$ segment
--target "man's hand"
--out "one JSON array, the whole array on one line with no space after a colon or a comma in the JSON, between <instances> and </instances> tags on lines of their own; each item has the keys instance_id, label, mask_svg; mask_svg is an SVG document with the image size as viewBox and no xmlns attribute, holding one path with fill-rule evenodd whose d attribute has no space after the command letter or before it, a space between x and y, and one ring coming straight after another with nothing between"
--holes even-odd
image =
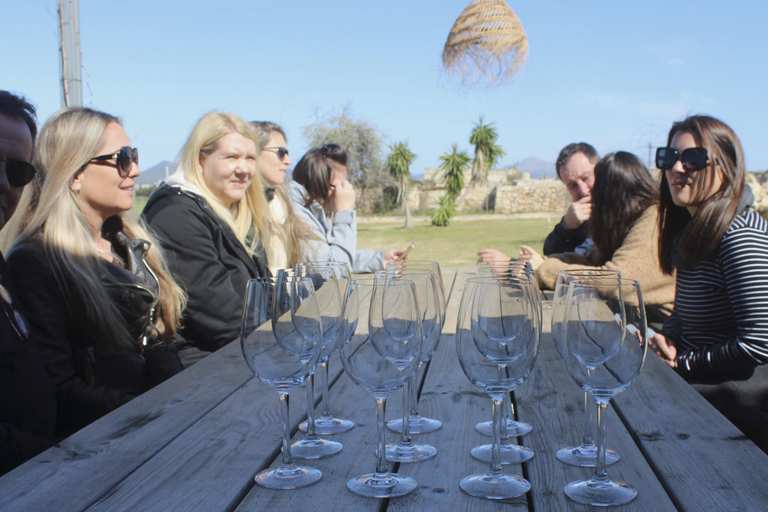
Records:
<instances>
[{"instance_id":1,"label":"man's hand","mask_svg":"<svg viewBox=\"0 0 768 512\"><path fill-rule=\"evenodd\" d=\"M492 249L484 249L477 252L478 258L477 263L483 262L487 262L491 263L495 262L499 262L508 263L511 259L510 257L500 251Z\"/></svg>"},{"instance_id":2,"label":"man's hand","mask_svg":"<svg viewBox=\"0 0 768 512\"><path fill-rule=\"evenodd\" d=\"M517 261L528 261L535 272L542 263L543 263L544 259L540 254L529 246L521 245L520 248L520 256Z\"/></svg>"},{"instance_id":3,"label":"man's hand","mask_svg":"<svg viewBox=\"0 0 768 512\"><path fill-rule=\"evenodd\" d=\"M577 229L581 224L589 219L591 215L591 211L592 207L591 202L591 196L586 196L572 203L569 207L564 217L564 224L570 229Z\"/></svg>"}]
</instances>

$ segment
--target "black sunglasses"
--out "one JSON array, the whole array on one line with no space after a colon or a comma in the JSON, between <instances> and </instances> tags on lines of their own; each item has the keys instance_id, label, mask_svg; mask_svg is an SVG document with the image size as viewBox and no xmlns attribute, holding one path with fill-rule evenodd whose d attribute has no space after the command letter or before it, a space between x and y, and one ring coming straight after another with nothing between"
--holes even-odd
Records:
<instances>
[{"instance_id":1,"label":"black sunglasses","mask_svg":"<svg viewBox=\"0 0 768 512\"><path fill-rule=\"evenodd\" d=\"M708 152L706 148L700 147L689 148L680 153L676 149L669 147L659 147L656 152L656 167L664 171L672 169L678 160L682 161L683 168L688 171L699 171L705 169L709 161Z\"/></svg>"},{"instance_id":2,"label":"black sunglasses","mask_svg":"<svg viewBox=\"0 0 768 512\"><path fill-rule=\"evenodd\" d=\"M127 146L123 146L115 153L106 155L102 155L91 158L89 162L96 161L102 161L115 160L117 169L119 176L123 178L127 177L130 173L132 163L139 164L139 156L138 149Z\"/></svg>"},{"instance_id":3,"label":"black sunglasses","mask_svg":"<svg viewBox=\"0 0 768 512\"><path fill-rule=\"evenodd\" d=\"M285 157L289 155L289 150L285 147L280 146L278 147L265 147L264 150L274 151L280 160L284 159Z\"/></svg>"},{"instance_id":4,"label":"black sunglasses","mask_svg":"<svg viewBox=\"0 0 768 512\"><path fill-rule=\"evenodd\" d=\"M28 162L20 160L13 160L9 161L6 161L6 174L9 184L14 187L22 187L28 184L33 178L36 171L34 165Z\"/></svg>"}]
</instances>

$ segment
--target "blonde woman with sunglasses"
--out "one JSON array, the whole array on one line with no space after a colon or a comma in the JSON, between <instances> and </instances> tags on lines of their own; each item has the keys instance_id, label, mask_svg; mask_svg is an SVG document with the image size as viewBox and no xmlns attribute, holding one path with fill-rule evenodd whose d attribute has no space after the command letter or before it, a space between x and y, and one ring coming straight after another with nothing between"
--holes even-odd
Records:
<instances>
[{"instance_id":1,"label":"blonde woman with sunglasses","mask_svg":"<svg viewBox=\"0 0 768 512\"><path fill-rule=\"evenodd\" d=\"M657 149L657 167L663 171L661 182L659 257L663 271L669 274L676 270L676 293L673 313L661 332L651 339L653 350L662 358L760 447L768 453L768 303L768 222L750 207L754 199L751 190L745 184L745 162L741 143L733 130L720 120L699 114L673 124L666 147Z\"/></svg>"},{"instance_id":2,"label":"blonde woman with sunglasses","mask_svg":"<svg viewBox=\"0 0 768 512\"><path fill-rule=\"evenodd\" d=\"M181 152L176 172L151 196L142 214L151 228L157 233L169 255L169 263L174 276L189 294L181 332L185 341L177 345L184 365L188 366L237 338L239 334L243 298L247 282L252 278L269 276L265 250L269 248L270 232L268 207L261 180L257 171L257 137L246 121L230 113L210 112L202 117L194 126Z\"/></svg>"},{"instance_id":3,"label":"blonde woman with sunglasses","mask_svg":"<svg viewBox=\"0 0 768 512\"><path fill-rule=\"evenodd\" d=\"M24 189L18 210L4 233L4 243L15 238L7 257L16 290L31 325L57 396L57 436L67 436L181 370L177 354L169 339L178 327L186 296L170 275L158 242L128 214L133 204L134 179L139 176L138 157L117 117L87 108L68 108L53 115L43 127L37 140L34 161L38 177Z\"/></svg>"}]
</instances>

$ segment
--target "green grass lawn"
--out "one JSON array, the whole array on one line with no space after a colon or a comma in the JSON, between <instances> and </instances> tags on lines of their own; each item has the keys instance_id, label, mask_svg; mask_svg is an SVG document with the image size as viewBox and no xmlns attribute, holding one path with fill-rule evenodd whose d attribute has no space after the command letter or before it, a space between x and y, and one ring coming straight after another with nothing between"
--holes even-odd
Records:
<instances>
[{"instance_id":1,"label":"green grass lawn","mask_svg":"<svg viewBox=\"0 0 768 512\"><path fill-rule=\"evenodd\" d=\"M358 220L358 249L388 249L405 247L412 241L416 241L416 246L408 257L414 259L436 260L443 266L475 266L477 259L477 251L486 248L498 249L512 257L517 256L519 245L526 244L541 252L544 240L552 228L547 219L496 219L490 214L487 219L478 220L454 221L447 227L435 227L430 225L428 221L414 222L414 227L408 230L402 228L403 222L402 218L390 223L366 223L364 218ZM553 213L551 223L557 222Z\"/></svg>"},{"instance_id":2,"label":"green grass lawn","mask_svg":"<svg viewBox=\"0 0 768 512\"><path fill-rule=\"evenodd\" d=\"M518 254L518 247L522 244L529 245L541 252L545 237L551 230L554 223L559 221L559 216L553 212L549 222L546 218L528 219L499 219L490 214L484 219L461 221L453 220L448 227L432 227L428 220L414 221L414 227L408 230L403 230L403 216L393 216L391 222L366 222L365 216L358 219L358 248L380 250L404 247L416 240L416 246L409 257L413 259L437 260L442 266L474 266L477 259L476 253L483 248L497 249L513 257ZM147 201L147 197L136 197L133 211L136 216L140 214Z\"/></svg>"}]
</instances>

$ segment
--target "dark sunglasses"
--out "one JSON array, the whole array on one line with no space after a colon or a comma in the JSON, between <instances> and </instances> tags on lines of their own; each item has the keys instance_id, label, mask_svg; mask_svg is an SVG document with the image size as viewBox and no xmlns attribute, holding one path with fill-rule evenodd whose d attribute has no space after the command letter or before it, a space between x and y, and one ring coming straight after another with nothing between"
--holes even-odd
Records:
<instances>
[{"instance_id":1,"label":"dark sunglasses","mask_svg":"<svg viewBox=\"0 0 768 512\"><path fill-rule=\"evenodd\" d=\"M709 161L708 152L706 148L700 147L689 148L680 153L676 149L669 147L659 147L656 153L656 167L664 171L672 169L678 160L680 160L684 169L688 171L699 171L705 169Z\"/></svg>"},{"instance_id":2,"label":"dark sunglasses","mask_svg":"<svg viewBox=\"0 0 768 512\"><path fill-rule=\"evenodd\" d=\"M19 160L17 161L6 161L6 174L9 184L14 187L22 187L28 184L33 178L36 171L34 165L28 162Z\"/></svg>"},{"instance_id":3,"label":"dark sunglasses","mask_svg":"<svg viewBox=\"0 0 768 512\"><path fill-rule=\"evenodd\" d=\"M274 151L280 160L284 159L285 157L289 155L289 150L285 147L280 146L278 147L265 147L264 150L273 151Z\"/></svg>"},{"instance_id":4,"label":"dark sunglasses","mask_svg":"<svg viewBox=\"0 0 768 512\"><path fill-rule=\"evenodd\" d=\"M139 164L139 156L138 149L127 146L123 146L116 153L94 157L88 162L97 161L102 161L115 160L117 169L119 176L123 178L127 177L130 173L132 163Z\"/></svg>"}]
</instances>

